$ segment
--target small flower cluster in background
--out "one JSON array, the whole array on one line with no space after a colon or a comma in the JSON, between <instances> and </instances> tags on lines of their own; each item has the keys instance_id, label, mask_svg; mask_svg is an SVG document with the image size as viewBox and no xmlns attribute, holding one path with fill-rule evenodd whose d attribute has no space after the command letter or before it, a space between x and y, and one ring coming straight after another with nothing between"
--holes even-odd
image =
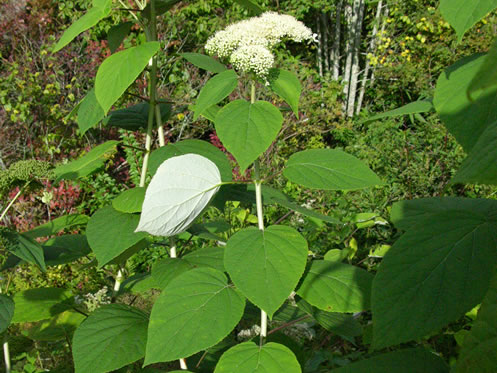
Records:
<instances>
[{"instance_id":1,"label":"small flower cluster in background","mask_svg":"<svg viewBox=\"0 0 497 373\"><path fill-rule=\"evenodd\" d=\"M279 43L285 39L291 40L297 42L310 41L315 40L315 36L309 28L293 17L288 15L280 15L274 12L267 12L259 16L235 23L229 26L224 30L218 32L207 41L205 48L208 54L216 54L221 58L229 58L235 69L247 72L254 72L258 77L266 78L270 69L274 63L274 57L271 50Z\"/></svg>"}]
</instances>

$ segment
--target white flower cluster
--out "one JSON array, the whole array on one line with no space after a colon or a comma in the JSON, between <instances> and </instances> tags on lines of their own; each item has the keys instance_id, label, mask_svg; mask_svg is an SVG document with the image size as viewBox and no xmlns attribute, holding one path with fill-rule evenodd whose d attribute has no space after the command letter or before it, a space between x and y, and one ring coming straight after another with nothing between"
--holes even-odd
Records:
<instances>
[{"instance_id":1,"label":"white flower cluster","mask_svg":"<svg viewBox=\"0 0 497 373\"><path fill-rule=\"evenodd\" d=\"M284 39L288 39L298 42L302 42L306 40L315 40L315 36L309 28L293 17L288 15L280 15L274 12L267 12L258 17L255 17L235 23L229 26L224 30L218 32L207 41L205 48L208 54L216 54L221 58L230 58L230 61L236 69L247 72L251 71L262 77L266 77L270 69L274 63L274 57L270 50Z\"/></svg>"}]
</instances>

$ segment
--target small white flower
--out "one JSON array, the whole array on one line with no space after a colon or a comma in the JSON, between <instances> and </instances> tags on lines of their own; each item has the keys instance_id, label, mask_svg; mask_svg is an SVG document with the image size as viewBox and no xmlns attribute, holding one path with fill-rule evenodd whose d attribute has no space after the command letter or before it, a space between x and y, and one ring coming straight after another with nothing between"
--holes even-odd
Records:
<instances>
[{"instance_id":1,"label":"small white flower","mask_svg":"<svg viewBox=\"0 0 497 373\"><path fill-rule=\"evenodd\" d=\"M230 61L236 69L244 71L252 71L257 75L263 77L268 75L270 69L274 63L274 57L270 50L263 46L257 45L249 45L245 46L241 46L232 53Z\"/></svg>"}]
</instances>

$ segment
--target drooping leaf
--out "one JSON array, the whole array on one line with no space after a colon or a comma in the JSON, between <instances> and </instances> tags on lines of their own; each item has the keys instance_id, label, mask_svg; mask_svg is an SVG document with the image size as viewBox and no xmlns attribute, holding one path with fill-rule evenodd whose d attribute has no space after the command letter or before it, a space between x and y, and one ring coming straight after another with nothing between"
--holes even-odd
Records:
<instances>
[{"instance_id":1,"label":"drooping leaf","mask_svg":"<svg viewBox=\"0 0 497 373\"><path fill-rule=\"evenodd\" d=\"M193 236L208 240L220 241L224 241L223 238L217 235L211 231L206 228L203 224L192 224L187 230L187 232Z\"/></svg>"},{"instance_id":2,"label":"drooping leaf","mask_svg":"<svg viewBox=\"0 0 497 373\"><path fill-rule=\"evenodd\" d=\"M195 53L180 53L179 55L181 56L197 67L209 71L213 73L220 73L227 70L226 66L221 63L217 60L212 57L203 54Z\"/></svg>"},{"instance_id":3,"label":"drooping leaf","mask_svg":"<svg viewBox=\"0 0 497 373\"><path fill-rule=\"evenodd\" d=\"M495 210L486 213L470 209L466 211L456 210L448 210L430 215L407 231L390 249L385 256L373 283L372 301L373 321L373 347L377 349L397 344L422 337L445 326L450 322L459 318L481 301L489 286L497 261L497 239L493 233L497 228L497 218Z\"/></svg>"},{"instance_id":4,"label":"drooping leaf","mask_svg":"<svg viewBox=\"0 0 497 373\"><path fill-rule=\"evenodd\" d=\"M205 141L193 139L188 139L173 143L168 144L152 152L149 161L149 167L151 175L154 175L161 164L168 159L173 157L192 153L200 155L214 162L218 168L221 175L222 181L232 181L232 169L229 161L226 155L213 145Z\"/></svg>"},{"instance_id":5,"label":"drooping leaf","mask_svg":"<svg viewBox=\"0 0 497 373\"><path fill-rule=\"evenodd\" d=\"M7 250L18 258L27 262L37 265L42 271L46 272L46 267L43 254L43 250L40 244L35 240L17 232L9 230L2 232L2 238L4 239Z\"/></svg>"},{"instance_id":6,"label":"drooping leaf","mask_svg":"<svg viewBox=\"0 0 497 373\"><path fill-rule=\"evenodd\" d=\"M110 206L105 206L94 213L87 225L87 231L86 231L88 242L98 261L100 267L108 263L118 257L129 249L143 241L146 236L146 233L134 233L140 217L134 214L123 213L116 210Z\"/></svg>"},{"instance_id":7,"label":"drooping leaf","mask_svg":"<svg viewBox=\"0 0 497 373\"><path fill-rule=\"evenodd\" d=\"M218 137L229 152L233 154L240 166L240 171L242 174L254 160L268 149L271 144L276 138L281 128L283 121L283 117L281 113L275 106L268 102L262 101L258 101L253 104L244 100L236 100L231 102L221 109L215 119L215 126Z\"/></svg>"},{"instance_id":8,"label":"drooping leaf","mask_svg":"<svg viewBox=\"0 0 497 373\"><path fill-rule=\"evenodd\" d=\"M211 106L202 112L204 113L200 114L207 119L213 122L215 121L215 118L220 110L221 110L221 107L218 105L214 105L212 106Z\"/></svg>"},{"instance_id":9,"label":"drooping leaf","mask_svg":"<svg viewBox=\"0 0 497 373\"><path fill-rule=\"evenodd\" d=\"M23 291L16 293L13 298L15 305L14 315L12 321L13 323L32 322L43 320L51 317L72 308L71 301L71 294L69 290L58 288L37 288Z\"/></svg>"},{"instance_id":10,"label":"drooping leaf","mask_svg":"<svg viewBox=\"0 0 497 373\"><path fill-rule=\"evenodd\" d=\"M247 228L239 231L228 240L225 250L224 264L232 280L237 287L249 300L267 313L269 317L282 305L296 286L305 269L308 251L306 240L294 229L286 226L271 226L262 231L254 227Z\"/></svg>"},{"instance_id":11,"label":"drooping leaf","mask_svg":"<svg viewBox=\"0 0 497 373\"><path fill-rule=\"evenodd\" d=\"M131 131L134 131L146 129L148 125L149 105L148 103L139 103L141 104L134 105L127 108L110 112L105 126L116 127ZM171 117L172 108L170 104L160 103L159 106L161 114L161 123L165 123ZM157 124L156 119L154 119L155 124Z\"/></svg>"},{"instance_id":12,"label":"drooping leaf","mask_svg":"<svg viewBox=\"0 0 497 373\"><path fill-rule=\"evenodd\" d=\"M264 10L257 3L257 1L253 0L235 0L235 2L239 4L243 7L250 11L253 15L258 15L262 14Z\"/></svg>"},{"instance_id":13,"label":"drooping leaf","mask_svg":"<svg viewBox=\"0 0 497 373\"><path fill-rule=\"evenodd\" d=\"M450 369L441 357L423 348L413 348L411 349L404 349L386 353L352 363L343 367L331 370L331 373L421 373L448 373Z\"/></svg>"},{"instance_id":14,"label":"drooping leaf","mask_svg":"<svg viewBox=\"0 0 497 373\"><path fill-rule=\"evenodd\" d=\"M30 323L28 327L22 332L29 338L38 341L53 341L66 340L67 338L72 339L72 334L85 318L85 316L77 312L69 310L58 314L50 319L41 321L34 323Z\"/></svg>"},{"instance_id":15,"label":"drooping leaf","mask_svg":"<svg viewBox=\"0 0 497 373\"><path fill-rule=\"evenodd\" d=\"M11 298L4 294L0 294L0 333L2 333L7 329L11 322L14 314L14 302Z\"/></svg>"},{"instance_id":16,"label":"drooping leaf","mask_svg":"<svg viewBox=\"0 0 497 373\"><path fill-rule=\"evenodd\" d=\"M270 88L279 96L291 107L296 116L298 116L298 109L299 101L302 89L301 83L294 73L287 71L279 69L272 69L270 72L270 78L269 82L270 84Z\"/></svg>"},{"instance_id":17,"label":"drooping leaf","mask_svg":"<svg viewBox=\"0 0 497 373\"><path fill-rule=\"evenodd\" d=\"M115 210L126 213L132 213L141 212L146 190L144 187L134 187L136 188L129 189L123 192L116 197L112 201L112 206Z\"/></svg>"},{"instance_id":18,"label":"drooping leaf","mask_svg":"<svg viewBox=\"0 0 497 373\"><path fill-rule=\"evenodd\" d=\"M474 322L471 331L465 337L458 361L457 361L455 373L470 373L474 372L483 373L490 373L494 372L497 365L497 356L495 352L497 348L497 277L495 276L478 312L478 316Z\"/></svg>"},{"instance_id":19,"label":"drooping leaf","mask_svg":"<svg viewBox=\"0 0 497 373\"><path fill-rule=\"evenodd\" d=\"M371 288L373 276L363 269L352 265L342 263L323 260L313 260L297 292L305 300L312 305L325 311L338 312L358 312L368 310L370 307Z\"/></svg>"},{"instance_id":20,"label":"drooping leaf","mask_svg":"<svg viewBox=\"0 0 497 373\"><path fill-rule=\"evenodd\" d=\"M34 238L51 236L56 234L65 229L68 229L83 225L86 225L90 218L88 216L81 214L70 214L57 218L39 226L29 231L23 233L24 236L34 239Z\"/></svg>"},{"instance_id":21,"label":"drooping leaf","mask_svg":"<svg viewBox=\"0 0 497 373\"><path fill-rule=\"evenodd\" d=\"M497 7L495 0L473 0L469 1L465 0L440 0L440 10L443 16L451 25L455 30L457 34L459 43L462 39L464 34L473 26L493 10Z\"/></svg>"},{"instance_id":22,"label":"drooping leaf","mask_svg":"<svg viewBox=\"0 0 497 373\"><path fill-rule=\"evenodd\" d=\"M158 236L171 236L185 231L188 227L203 210L217 191L221 183L221 176L215 163L200 155L194 154L187 154L170 158L163 162L152 179L147 189L139 224L136 230L138 232L146 232Z\"/></svg>"},{"instance_id":23,"label":"drooping leaf","mask_svg":"<svg viewBox=\"0 0 497 373\"><path fill-rule=\"evenodd\" d=\"M254 204L256 203L254 191L248 189L249 186L245 184L229 184L227 185L223 185L212 201L211 205L217 208L221 211L224 211L224 208L227 201L238 201L250 204Z\"/></svg>"},{"instance_id":24,"label":"drooping leaf","mask_svg":"<svg viewBox=\"0 0 497 373\"><path fill-rule=\"evenodd\" d=\"M433 110L433 100L421 100L409 103L399 108L394 109L386 112L374 115L359 122L364 123L380 119L408 115L413 114L424 113L429 112Z\"/></svg>"},{"instance_id":25,"label":"drooping leaf","mask_svg":"<svg viewBox=\"0 0 497 373\"><path fill-rule=\"evenodd\" d=\"M103 373L113 371L139 360L144 357L147 337L148 316L141 310L122 304L111 304L102 306L95 311L79 326L74 335L73 344L73 355L76 373L84 373L88 372Z\"/></svg>"},{"instance_id":26,"label":"drooping leaf","mask_svg":"<svg viewBox=\"0 0 497 373\"><path fill-rule=\"evenodd\" d=\"M227 70L216 75L209 80L200 91L194 110L194 116L193 120L196 120L200 114L210 107L217 104L234 91L238 84L238 77L234 70Z\"/></svg>"},{"instance_id":27,"label":"drooping leaf","mask_svg":"<svg viewBox=\"0 0 497 373\"><path fill-rule=\"evenodd\" d=\"M470 152L488 127L493 126L497 119L497 107L495 103L497 100L497 87L488 88L472 100L467 96L467 91L472 81L485 62L485 55L474 55L462 59L446 69L438 79L433 103L442 121L449 131L463 147L466 152Z\"/></svg>"},{"instance_id":28,"label":"drooping leaf","mask_svg":"<svg viewBox=\"0 0 497 373\"><path fill-rule=\"evenodd\" d=\"M383 183L374 172L370 170L368 166L355 157L337 149L310 149L293 154L289 159L283 173L284 176L292 182L311 188L327 190L353 190L382 185Z\"/></svg>"},{"instance_id":29,"label":"drooping leaf","mask_svg":"<svg viewBox=\"0 0 497 373\"><path fill-rule=\"evenodd\" d=\"M105 18L110 14L111 10L112 0L93 0L93 7L89 9L87 13L82 17L76 21L64 32L62 36L57 43L53 48L54 53L60 50L72 41L76 37L81 33L87 30L97 24L101 20Z\"/></svg>"},{"instance_id":30,"label":"drooping leaf","mask_svg":"<svg viewBox=\"0 0 497 373\"><path fill-rule=\"evenodd\" d=\"M124 40L129 34L133 25L133 22L124 22L110 28L107 35L108 47L113 54L120 46Z\"/></svg>"},{"instance_id":31,"label":"drooping leaf","mask_svg":"<svg viewBox=\"0 0 497 373\"><path fill-rule=\"evenodd\" d=\"M106 114L113 104L114 104L141 73L147 65L149 61L160 49L160 42L146 42L146 43L115 53L103 61L98 70L95 81L95 93L97 100L103 109Z\"/></svg>"},{"instance_id":32,"label":"drooping leaf","mask_svg":"<svg viewBox=\"0 0 497 373\"><path fill-rule=\"evenodd\" d=\"M163 14L173 7L174 5L180 1L181 0L155 0L155 10L156 16ZM148 3L144 10L140 14L148 20L152 19L151 18L151 3Z\"/></svg>"},{"instance_id":33,"label":"drooping leaf","mask_svg":"<svg viewBox=\"0 0 497 373\"><path fill-rule=\"evenodd\" d=\"M221 272L211 268L197 268L184 273L172 280L162 292L153 307L151 312L146 354L144 365L160 362L170 361L189 356L215 345L230 333L242 317L245 301L241 294L228 284L226 276Z\"/></svg>"},{"instance_id":34,"label":"drooping leaf","mask_svg":"<svg viewBox=\"0 0 497 373\"><path fill-rule=\"evenodd\" d=\"M92 88L80 103L77 112L77 122L80 134L83 135L90 129L97 125L100 121L104 119L105 113L103 109L97 99L95 95L95 90L96 89Z\"/></svg>"},{"instance_id":35,"label":"drooping leaf","mask_svg":"<svg viewBox=\"0 0 497 373\"><path fill-rule=\"evenodd\" d=\"M47 265L51 266L70 263L84 256L88 255L91 251L85 235L75 234L77 235L65 235L52 238L43 243L44 258Z\"/></svg>"},{"instance_id":36,"label":"drooping leaf","mask_svg":"<svg viewBox=\"0 0 497 373\"><path fill-rule=\"evenodd\" d=\"M61 180L75 180L89 175L101 168L105 163L115 152L119 141L111 140L99 145L80 158L66 164L62 164L55 168L55 172L57 177L55 183L57 183Z\"/></svg>"},{"instance_id":37,"label":"drooping leaf","mask_svg":"<svg viewBox=\"0 0 497 373\"><path fill-rule=\"evenodd\" d=\"M215 369L214 373L280 373L283 371L287 373L302 373L301 368L293 352L288 348L280 344L272 342L265 344L261 347L252 342L245 342L231 348L222 355Z\"/></svg>"},{"instance_id":38,"label":"drooping leaf","mask_svg":"<svg viewBox=\"0 0 497 373\"><path fill-rule=\"evenodd\" d=\"M146 272L144 273L138 273L131 276L125 279L121 285L120 293L130 292L133 294L142 294L152 289L160 289L151 275L151 273Z\"/></svg>"}]
</instances>

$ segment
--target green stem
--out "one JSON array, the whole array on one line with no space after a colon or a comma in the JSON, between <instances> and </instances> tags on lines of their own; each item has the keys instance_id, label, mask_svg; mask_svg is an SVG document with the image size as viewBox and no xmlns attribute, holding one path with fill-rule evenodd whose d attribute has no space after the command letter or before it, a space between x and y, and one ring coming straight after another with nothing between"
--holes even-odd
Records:
<instances>
[{"instance_id":1,"label":"green stem","mask_svg":"<svg viewBox=\"0 0 497 373\"><path fill-rule=\"evenodd\" d=\"M6 373L10 373L11 371L11 367L10 352L9 348L8 339L6 335L3 340L3 348L5 367L5 371Z\"/></svg>"},{"instance_id":2,"label":"green stem","mask_svg":"<svg viewBox=\"0 0 497 373\"><path fill-rule=\"evenodd\" d=\"M24 191L29 185L31 182L32 181L28 181L18 192L14 197L9 203L4 210L0 216L0 221L4 218L9 210L13 205L15 202Z\"/></svg>"}]
</instances>

